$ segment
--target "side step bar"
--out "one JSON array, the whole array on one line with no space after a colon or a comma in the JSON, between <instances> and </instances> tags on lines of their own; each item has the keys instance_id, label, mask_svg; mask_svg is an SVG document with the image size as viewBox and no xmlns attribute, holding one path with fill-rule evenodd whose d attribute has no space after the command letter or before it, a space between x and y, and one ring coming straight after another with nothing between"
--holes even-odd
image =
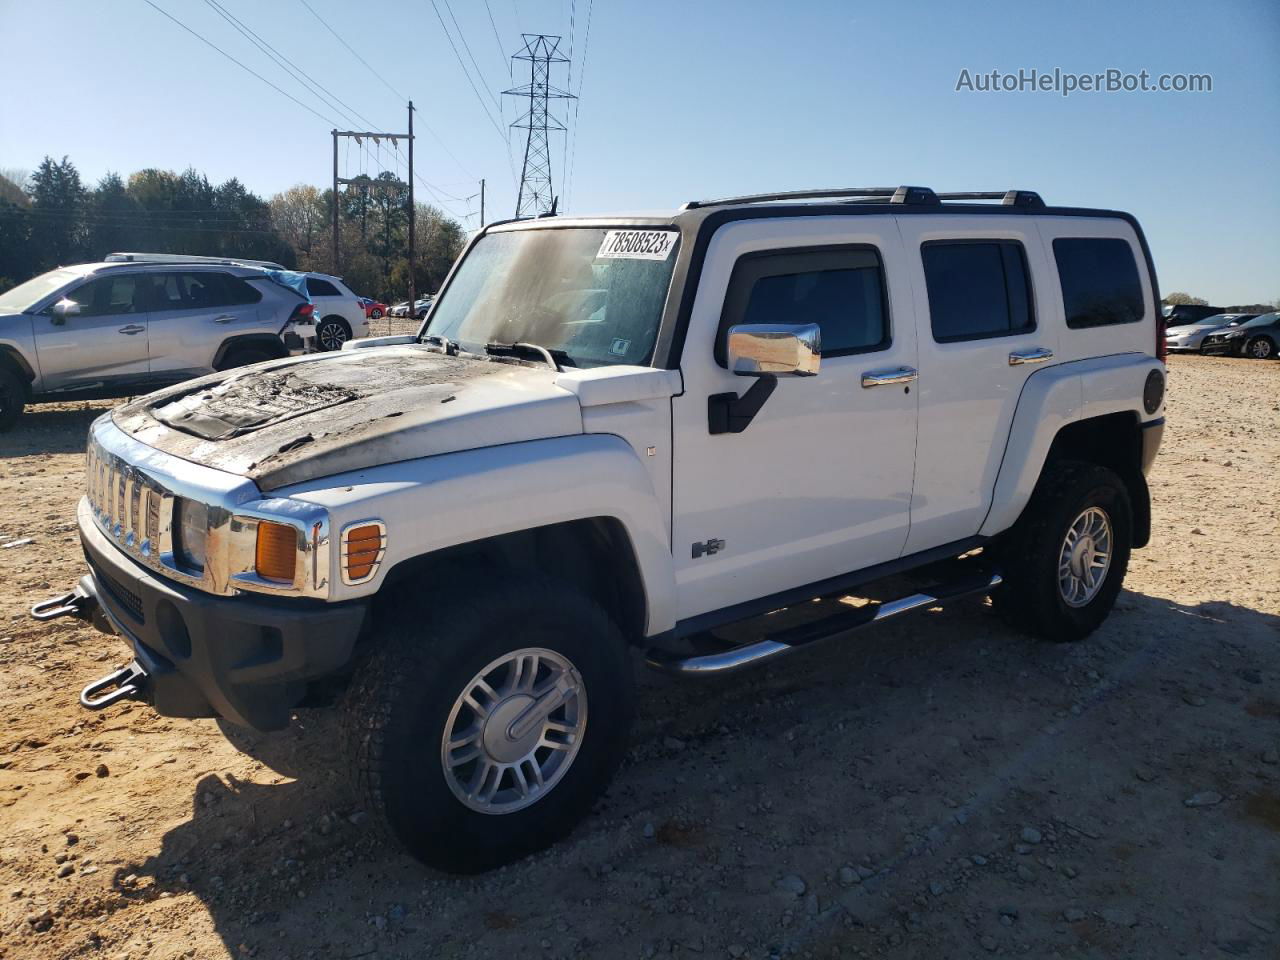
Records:
<instances>
[{"instance_id":1,"label":"side step bar","mask_svg":"<svg viewBox=\"0 0 1280 960\"><path fill-rule=\"evenodd\" d=\"M842 636L866 626L950 600L991 591L1003 583L1002 575L994 572L937 586L927 593L918 593L874 606L835 614L817 621L781 630L768 638L711 654L687 656L653 648L646 653L646 664L663 672L677 675L702 676L738 671L776 658L811 643Z\"/></svg>"}]
</instances>

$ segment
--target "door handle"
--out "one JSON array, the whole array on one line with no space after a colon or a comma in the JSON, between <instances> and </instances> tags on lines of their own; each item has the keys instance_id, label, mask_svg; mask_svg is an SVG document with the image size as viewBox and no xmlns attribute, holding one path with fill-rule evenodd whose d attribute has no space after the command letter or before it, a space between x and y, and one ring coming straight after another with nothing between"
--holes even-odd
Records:
<instances>
[{"instance_id":1,"label":"door handle","mask_svg":"<svg viewBox=\"0 0 1280 960\"><path fill-rule=\"evenodd\" d=\"M914 368L903 366L894 368L864 372L861 377L861 387L866 388L886 385L905 384L918 380L918 371Z\"/></svg>"},{"instance_id":2,"label":"door handle","mask_svg":"<svg viewBox=\"0 0 1280 960\"><path fill-rule=\"evenodd\" d=\"M1038 347L1027 351L1013 352L1009 354L1008 361L1009 365L1017 365L1031 363L1041 363L1049 360L1054 356L1053 351L1047 348Z\"/></svg>"},{"instance_id":3,"label":"door handle","mask_svg":"<svg viewBox=\"0 0 1280 960\"><path fill-rule=\"evenodd\" d=\"M118 332L127 335L132 335L143 332L146 328L144 326L135 324L130 324L118 329Z\"/></svg>"},{"instance_id":4,"label":"door handle","mask_svg":"<svg viewBox=\"0 0 1280 960\"><path fill-rule=\"evenodd\" d=\"M236 321L238 318L231 315L223 315L218 317L214 318L213 322L223 324Z\"/></svg>"}]
</instances>

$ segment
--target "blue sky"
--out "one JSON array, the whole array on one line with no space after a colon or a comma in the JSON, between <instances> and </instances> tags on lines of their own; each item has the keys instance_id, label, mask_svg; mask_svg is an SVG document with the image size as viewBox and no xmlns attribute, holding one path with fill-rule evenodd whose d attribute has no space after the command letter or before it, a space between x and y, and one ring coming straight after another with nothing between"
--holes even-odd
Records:
<instances>
[{"instance_id":1,"label":"blue sky","mask_svg":"<svg viewBox=\"0 0 1280 960\"><path fill-rule=\"evenodd\" d=\"M573 53L572 89L581 91L571 171L561 188L565 208L579 212L675 207L686 199L807 186L924 184L940 190L1035 188L1051 203L1115 207L1136 213L1149 235L1163 290L1185 290L1219 303L1280 299L1280 5L1271 0L983 4L714 0L489 0L497 36L483 0L451 0L451 7L480 72L458 46L500 128L515 118L514 104L488 99L512 81L501 53L514 51L520 31L560 33ZM0 0L0 30L9 41L0 65L0 168L33 168L45 154L70 156L88 179L150 166L204 170L215 182L235 175L263 196L303 181L323 186L331 179L331 122L317 117L224 59L139 0ZM387 80L391 90L337 42L298 0L220 0L221 4L353 108L385 129L404 128L403 94L419 106L418 168L422 176L448 197L467 198L487 178L490 219L513 211L521 143L508 147L468 85L429 0L308 1ZM1080 74L1106 70L1212 74L1212 93L956 93L959 73L1056 68ZM321 113L334 115L200 0L154 0L157 4ZM557 181L567 166L563 139L554 150ZM475 200L446 200L456 214L475 210ZM361 169L360 150L352 145L347 175ZM436 1L451 30L449 7Z\"/></svg>"}]
</instances>

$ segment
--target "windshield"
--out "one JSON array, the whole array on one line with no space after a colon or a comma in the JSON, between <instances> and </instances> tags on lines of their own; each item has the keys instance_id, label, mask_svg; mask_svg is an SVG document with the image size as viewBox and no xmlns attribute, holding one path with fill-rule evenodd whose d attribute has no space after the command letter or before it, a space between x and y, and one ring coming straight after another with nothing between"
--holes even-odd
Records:
<instances>
[{"instance_id":1,"label":"windshield","mask_svg":"<svg viewBox=\"0 0 1280 960\"><path fill-rule=\"evenodd\" d=\"M500 232L484 236L470 249L443 295L434 304L425 333L448 337L466 350L482 352L487 344L532 343L560 353L566 366L589 367L611 364L647 364L651 356L675 261L678 232L660 228L616 230L583 227Z\"/></svg>"},{"instance_id":2,"label":"windshield","mask_svg":"<svg viewBox=\"0 0 1280 960\"><path fill-rule=\"evenodd\" d=\"M25 311L60 287L80 277L80 273L69 270L54 270L36 277L23 283L0 295L0 313L20 313Z\"/></svg>"},{"instance_id":3,"label":"windshield","mask_svg":"<svg viewBox=\"0 0 1280 960\"><path fill-rule=\"evenodd\" d=\"M1271 312L1273 313L1264 314L1240 324L1243 327L1248 327L1265 326L1277 322L1280 318L1280 312Z\"/></svg>"}]
</instances>

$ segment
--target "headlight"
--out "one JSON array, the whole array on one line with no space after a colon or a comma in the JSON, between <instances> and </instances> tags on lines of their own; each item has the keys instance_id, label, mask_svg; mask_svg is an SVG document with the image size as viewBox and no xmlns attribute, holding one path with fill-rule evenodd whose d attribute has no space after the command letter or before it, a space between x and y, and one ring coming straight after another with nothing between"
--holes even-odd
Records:
<instances>
[{"instance_id":1,"label":"headlight","mask_svg":"<svg viewBox=\"0 0 1280 960\"><path fill-rule=\"evenodd\" d=\"M174 508L175 514L172 528L173 540L173 555L179 566L193 573L203 573L206 561L206 542L208 523L208 509L205 504L183 498L175 500Z\"/></svg>"},{"instance_id":2,"label":"headlight","mask_svg":"<svg viewBox=\"0 0 1280 960\"><path fill-rule=\"evenodd\" d=\"M1225 334L1224 337L1228 339L1242 337L1246 335L1246 331L1242 330L1235 330L1237 331L1232 331Z\"/></svg>"}]
</instances>

